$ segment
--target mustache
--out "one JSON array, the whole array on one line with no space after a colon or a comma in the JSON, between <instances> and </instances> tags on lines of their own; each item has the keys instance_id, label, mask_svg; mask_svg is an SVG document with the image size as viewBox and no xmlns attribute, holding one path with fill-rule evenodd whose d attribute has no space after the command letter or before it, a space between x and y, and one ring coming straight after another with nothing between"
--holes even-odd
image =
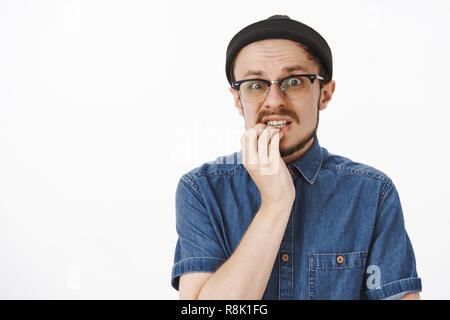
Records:
<instances>
[{"instance_id":1,"label":"mustache","mask_svg":"<svg viewBox=\"0 0 450 320\"><path fill-rule=\"evenodd\" d=\"M257 123L261 123L263 118L265 117L272 116L286 116L290 117L294 121L298 123L299 123L299 120L297 116L294 111L288 110L281 110L278 112L273 112L263 111L259 114Z\"/></svg>"}]
</instances>

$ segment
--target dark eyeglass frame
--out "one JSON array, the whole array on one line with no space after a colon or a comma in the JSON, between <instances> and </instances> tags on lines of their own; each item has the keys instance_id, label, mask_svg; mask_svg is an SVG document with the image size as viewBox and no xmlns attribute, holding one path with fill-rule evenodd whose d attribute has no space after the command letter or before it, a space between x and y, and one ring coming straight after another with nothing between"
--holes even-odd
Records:
<instances>
[{"instance_id":1,"label":"dark eyeglass frame","mask_svg":"<svg viewBox=\"0 0 450 320\"><path fill-rule=\"evenodd\" d=\"M231 83L231 86L237 90L240 90L240 87L242 83L249 81L261 81L267 84L269 90L271 84L276 83L281 86L280 87L283 92L285 88L281 87L282 82L290 78L300 77L304 77L308 78L311 82L312 85L316 79L319 80L325 80L322 76L315 74L300 74L298 75L291 75L278 80L269 80L256 78L254 79L247 79L236 81Z\"/></svg>"}]
</instances>

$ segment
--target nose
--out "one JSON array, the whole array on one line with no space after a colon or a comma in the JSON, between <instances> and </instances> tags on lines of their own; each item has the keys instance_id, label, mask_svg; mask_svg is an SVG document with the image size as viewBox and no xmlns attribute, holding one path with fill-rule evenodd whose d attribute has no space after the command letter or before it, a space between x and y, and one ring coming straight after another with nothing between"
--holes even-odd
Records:
<instances>
[{"instance_id":1,"label":"nose","mask_svg":"<svg viewBox=\"0 0 450 320\"><path fill-rule=\"evenodd\" d=\"M264 105L267 105L271 107L277 107L281 105L286 105L286 98L279 84L277 83L272 83L270 87L269 88L269 92L267 97L266 98Z\"/></svg>"}]
</instances>

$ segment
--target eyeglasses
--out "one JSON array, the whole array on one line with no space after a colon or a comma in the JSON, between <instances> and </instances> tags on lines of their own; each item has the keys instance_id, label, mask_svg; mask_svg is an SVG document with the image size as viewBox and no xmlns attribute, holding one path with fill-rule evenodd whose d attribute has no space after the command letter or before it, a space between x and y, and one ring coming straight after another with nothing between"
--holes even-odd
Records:
<instances>
[{"instance_id":1,"label":"eyeglasses","mask_svg":"<svg viewBox=\"0 0 450 320\"><path fill-rule=\"evenodd\" d=\"M315 80L324 80L324 78L315 74L302 74L298 75L293 75L277 80L253 79L249 79L232 82L231 86L241 93L241 98L246 102L250 102L255 103L264 101L268 95L271 84L276 83L280 85L281 90L285 95L288 98L292 100L297 100L305 98L308 94Z\"/></svg>"}]
</instances>

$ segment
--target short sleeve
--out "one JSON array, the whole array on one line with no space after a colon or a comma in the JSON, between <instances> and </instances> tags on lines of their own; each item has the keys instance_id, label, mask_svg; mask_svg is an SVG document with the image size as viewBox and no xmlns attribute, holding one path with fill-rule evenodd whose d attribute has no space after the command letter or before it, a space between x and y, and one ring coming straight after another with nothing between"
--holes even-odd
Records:
<instances>
[{"instance_id":1,"label":"short sleeve","mask_svg":"<svg viewBox=\"0 0 450 320\"><path fill-rule=\"evenodd\" d=\"M171 282L172 285L177 291L179 287L179 276L185 273L196 272L215 272L226 259L218 240L200 192L197 185L185 174L179 181L176 192L176 228L178 235L175 251Z\"/></svg>"},{"instance_id":2,"label":"short sleeve","mask_svg":"<svg viewBox=\"0 0 450 320\"><path fill-rule=\"evenodd\" d=\"M389 180L385 188L385 193L382 197L379 207L378 215L376 219L374 232L368 258L364 286L364 299L391 299L396 297L400 297L402 293L417 292L422 291L421 280L417 275L415 258L411 242L405 228L404 220L399 195L394 185Z\"/></svg>"}]
</instances>

